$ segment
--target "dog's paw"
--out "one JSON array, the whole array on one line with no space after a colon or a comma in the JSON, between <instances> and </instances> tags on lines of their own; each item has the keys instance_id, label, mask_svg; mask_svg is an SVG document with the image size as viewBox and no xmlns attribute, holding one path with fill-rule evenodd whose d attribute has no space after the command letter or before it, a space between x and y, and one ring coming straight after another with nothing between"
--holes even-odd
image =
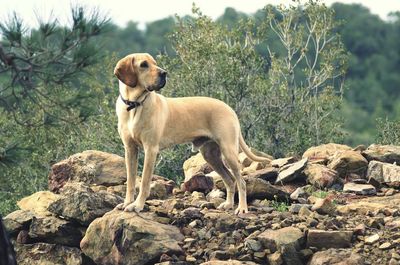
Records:
<instances>
[{"instance_id":1,"label":"dog's paw","mask_svg":"<svg viewBox=\"0 0 400 265\"><path fill-rule=\"evenodd\" d=\"M124 210L128 205L132 203L133 202L123 202L125 203L121 203L117 205L114 209L119 210Z\"/></svg>"},{"instance_id":2,"label":"dog's paw","mask_svg":"<svg viewBox=\"0 0 400 265\"><path fill-rule=\"evenodd\" d=\"M143 210L144 206L144 205L145 204L141 205L135 201L135 202L132 203L126 206L124 209L125 212L132 212L134 211L138 213Z\"/></svg>"},{"instance_id":3,"label":"dog's paw","mask_svg":"<svg viewBox=\"0 0 400 265\"><path fill-rule=\"evenodd\" d=\"M238 215L248 213L248 209L246 205L246 207L242 207L238 206L239 207L235 210L235 214Z\"/></svg>"},{"instance_id":4,"label":"dog's paw","mask_svg":"<svg viewBox=\"0 0 400 265\"><path fill-rule=\"evenodd\" d=\"M233 209L233 203L231 203L226 201L222 203L217 207L217 209L222 210L228 210Z\"/></svg>"}]
</instances>

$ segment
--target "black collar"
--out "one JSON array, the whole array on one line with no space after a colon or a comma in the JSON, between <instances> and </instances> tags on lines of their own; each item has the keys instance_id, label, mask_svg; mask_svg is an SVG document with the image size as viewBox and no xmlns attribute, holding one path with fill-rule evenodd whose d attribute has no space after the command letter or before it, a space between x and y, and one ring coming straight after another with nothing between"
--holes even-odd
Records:
<instances>
[{"instance_id":1,"label":"black collar","mask_svg":"<svg viewBox=\"0 0 400 265\"><path fill-rule=\"evenodd\" d=\"M146 99L148 95L148 93L145 97L141 102L135 101L131 101L124 99L122 95L120 93L120 97L123 102L128 106L127 109L128 112L133 109L142 105Z\"/></svg>"}]
</instances>

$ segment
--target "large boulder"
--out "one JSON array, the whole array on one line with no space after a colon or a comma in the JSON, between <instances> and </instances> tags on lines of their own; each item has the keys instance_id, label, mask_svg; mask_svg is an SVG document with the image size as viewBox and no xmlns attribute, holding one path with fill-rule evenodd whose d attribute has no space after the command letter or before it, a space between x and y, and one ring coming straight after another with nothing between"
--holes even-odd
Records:
<instances>
[{"instance_id":1,"label":"large boulder","mask_svg":"<svg viewBox=\"0 0 400 265\"><path fill-rule=\"evenodd\" d=\"M24 210L32 212L35 216L45 216L52 215L52 213L48 211L48 206L53 202L57 200L60 196L51 192L47 191L39 191L29 196L24 198L17 202L17 204L21 210Z\"/></svg>"},{"instance_id":2,"label":"large boulder","mask_svg":"<svg viewBox=\"0 0 400 265\"><path fill-rule=\"evenodd\" d=\"M316 162L321 163L326 163L331 157L337 153L339 153L348 150L352 150L351 147L344 145L332 143L328 143L328 144L319 145L319 146L312 147L306 150L303 155L303 158L308 158L310 163Z\"/></svg>"},{"instance_id":3,"label":"large boulder","mask_svg":"<svg viewBox=\"0 0 400 265\"><path fill-rule=\"evenodd\" d=\"M321 251L314 253L314 254L308 264L309 265L324 265L328 264L333 265L361 265L365 264L363 257L358 254L353 252L349 249L329 249L327 250Z\"/></svg>"},{"instance_id":4,"label":"large boulder","mask_svg":"<svg viewBox=\"0 0 400 265\"><path fill-rule=\"evenodd\" d=\"M50 191L57 192L69 181L82 182L89 184L93 184L109 186L124 184L126 180L126 172L124 158L117 155L99 151L91 150L90 150L75 154L53 165L49 174L48 185Z\"/></svg>"},{"instance_id":5,"label":"large boulder","mask_svg":"<svg viewBox=\"0 0 400 265\"><path fill-rule=\"evenodd\" d=\"M375 160L387 163L395 163L400 164L400 146L388 145L383 145L371 144L363 153L363 154L369 161L374 160Z\"/></svg>"},{"instance_id":6,"label":"large boulder","mask_svg":"<svg viewBox=\"0 0 400 265\"><path fill-rule=\"evenodd\" d=\"M387 163L376 161L371 161L368 166L367 175L367 179L369 180L374 179L379 182L389 184L396 184L400 183L400 166L395 165Z\"/></svg>"},{"instance_id":7,"label":"large boulder","mask_svg":"<svg viewBox=\"0 0 400 265\"><path fill-rule=\"evenodd\" d=\"M331 159L331 160L327 166L332 169L337 171L341 177L345 177L351 174L356 174L362 177L364 177L367 170L368 162L361 154L360 152L351 150L347 150L345 151L336 153Z\"/></svg>"},{"instance_id":8,"label":"large boulder","mask_svg":"<svg viewBox=\"0 0 400 265\"><path fill-rule=\"evenodd\" d=\"M18 210L9 214L3 219L4 225L6 229L9 234L14 236L14 235L18 234L19 231L24 230L28 230L29 227L34 216L32 212L27 210Z\"/></svg>"},{"instance_id":9,"label":"large boulder","mask_svg":"<svg viewBox=\"0 0 400 265\"><path fill-rule=\"evenodd\" d=\"M123 202L123 199L119 196L103 191L95 192L83 183L75 183L71 182L64 186L61 192L61 196L49 205L48 209L53 213L66 219L76 221L82 225L88 225L95 219L112 210L117 205Z\"/></svg>"},{"instance_id":10,"label":"large boulder","mask_svg":"<svg viewBox=\"0 0 400 265\"><path fill-rule=\"evenodd\" d=\"M309 163L305 169L304 172L307 178L307 182L317 188L322 189L331 187L331 186L339 181L338 174L336 170L331 169L324 165L319 164L315 164Z\"/></svg>"},{"instance_id":11,"label":"large boulder","mask_svg":"<svg viewBox=\"0 0 400 265\"><path fill-rule=\"evenodd\" d=\"M67 246L75 247L79 247L80 240L83 238L83 228L77 227L67 220L63 220L53 216L47 216L45 217L33 217L32 221L29 228L29 236L33 241L50 243L55 244L59 244Z\"/></svg>"},{"instance_id":12,"label":"large boulder","mask_svg":"<svg viewBox=\"0 0 400 265\"><path fill-rule=\"evenodd\" d=\"M35 264L52 265L78 265L83 264L82 255L81 251L77 248L63 246L54 244L40 243L34 244L16 244L15 247L17 262L20 265L31 265Z\"/></svg>"},{"instance_id":13,"label":"large boulder","mask_svg":"<svg viewBox=\"0 0 400 265\"><path fill-rule=\"evenodd\" d=\"M121 211L113 211L93 221L88 228L85 236L81 242L81 248L83 252L98 264L133 264L137 265L152 264L157 262L162 254L166 254L170 255L183 253L179 244L184 238L177 227L156 222L144 214L129 213Z\"/></svg>"},{"instance_id":14,"label":"large boulder","mask_svg":"<svg viewBox=\"0 0 400 265\"><path fill-rule=\"evenodd\" d=\"M319 249L326 248L345 248L350 247L353 234L353 231L329 231L313 229L309 229L307 236L307 245L310 247L314 247Z\"/></svg>"}]
</instances>

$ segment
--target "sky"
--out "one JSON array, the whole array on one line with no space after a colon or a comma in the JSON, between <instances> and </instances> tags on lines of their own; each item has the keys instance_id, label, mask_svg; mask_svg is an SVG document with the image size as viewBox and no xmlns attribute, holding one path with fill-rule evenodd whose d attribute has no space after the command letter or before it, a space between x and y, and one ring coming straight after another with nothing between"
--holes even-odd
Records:
<instances>
[{"instance_id":1,"label":"sky","mask_svg":"<svg viewBox=\"0 0 400 265\"><path fill-rule=\"evenodd\" d=\"M128 21L133 21L138 22L140 27L144 28L146 23L173 15L177 14L183 16L187 14L191 14L192 3L194 2L204 14L216 18L223 14L226 7L232 7L239 11L250 14L254 12L268 4L290 4L292 0L0 0L0 21L4 20L14 11L21 16L28 26L33 27L37 26L37 16L45 20L48 20L50 14L59 19L62 24L68 23L70 7L77 4L89 7L98 7L102 13L109 16L113 22L120 26L125 26ZM361 0L357 1L351 0L323 0L321 1L329 6L335 2L340 2L348 4L353 3L359 3L369 8L371 12L378 15L383 19L387 19L387 14L392 11L400 11L400 0Z\"/></svg>"}]
</instances>

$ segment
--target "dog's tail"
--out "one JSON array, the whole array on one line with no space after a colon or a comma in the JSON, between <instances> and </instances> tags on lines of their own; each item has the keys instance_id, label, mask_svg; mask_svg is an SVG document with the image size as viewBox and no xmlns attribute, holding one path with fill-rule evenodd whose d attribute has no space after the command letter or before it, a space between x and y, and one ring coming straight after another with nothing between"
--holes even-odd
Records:
<instances>
[{"instance_id":1,"label":"dog's tail","mask_svg":"<svg viewBox=\"0 0 400 265\"><path fill-rule=\"evenodd\" d=\"M245 142L241 132L240 131L239 140L239 145L242 150L247 156L248 157L252 160L258 162L270 162L271 160L271 158L259 156L254 154L250 149Z\"/></svg>"}]
</instances>

